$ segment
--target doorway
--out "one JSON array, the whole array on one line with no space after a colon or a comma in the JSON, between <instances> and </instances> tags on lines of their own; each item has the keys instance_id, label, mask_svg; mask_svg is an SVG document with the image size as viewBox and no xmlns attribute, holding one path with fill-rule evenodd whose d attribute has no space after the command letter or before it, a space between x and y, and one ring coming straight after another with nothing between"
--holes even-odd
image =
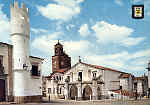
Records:
<instances>
[{"instance_id":1,"label":"doorway","mask_svg":"<svg viewBox=\"0 0 150 105\"><path fill-rule=\"evenodd\" d=\"M5 101L5 80L1 79L0 80L0 101Z\"/></svg>"}]
</instances>

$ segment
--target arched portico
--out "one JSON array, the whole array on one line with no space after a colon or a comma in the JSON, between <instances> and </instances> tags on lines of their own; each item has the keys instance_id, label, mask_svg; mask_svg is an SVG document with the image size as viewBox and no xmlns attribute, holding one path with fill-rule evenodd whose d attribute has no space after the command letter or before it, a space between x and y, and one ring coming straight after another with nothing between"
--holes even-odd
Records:
<instances>
[{"instance_id":1,"label":"arched portico","mask_svg":"<svg viewBox=\"0 0 150 105\"><path fill-rule=\"evenodd\" d=\"M72 85L70 89L70 98L74 100L76 96L77 98L78 95L78 89L76 85Z\"/></svg>"},{"instance_id":2,"label":"arched portico","mask_svg":"<svg viewBox=\"0 0 150 105\"><path fill-rule=\"evenodd\" d=\"M90 98L91 95L92 97L92 88L88 85L86 85L83 90L83 99L85 100L89 100Z\"/></svg>"}]
</instances>

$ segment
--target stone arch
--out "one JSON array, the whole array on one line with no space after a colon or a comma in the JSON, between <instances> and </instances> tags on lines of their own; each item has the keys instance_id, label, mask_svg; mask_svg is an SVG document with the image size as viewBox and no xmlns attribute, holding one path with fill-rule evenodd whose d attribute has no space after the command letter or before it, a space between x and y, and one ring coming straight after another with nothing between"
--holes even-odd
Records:
<instances>
[{"instance_id":1,"label":"stone arch","mask_svg":"<svg viewBox=\"0 0 150 105\"><path fill-rule=\"evenodd\" d=\"M59 86L59 94L58 94L60 99L64 99L65 98L64 93L64 86Z\"/></svg>"},{"instance_id":2,"label":"stone arch","mask_svg":"<svg viewBox=\"0 0 150 105\"><path fill-rule=\"evenodd\" d=\"M90 98L91 95L92 97L92 88L88 85L86 85L83 90L83 99L85 100L89 100Z\"/></svg>"},{"instance_id":3,"label":"stone arch","mask_svg":"<svg viewBox=\"0 0 150 105\"><path fill-rule=\"evenodd\" d=\"M59 89L59 94L64 94L64 86L60 86Z\"/></svg>"},{"instance_id":4,"label":"stone arch","mask_svg":"<svg viewBox=\"0 0 150 105\"><path fill-rule=\"evenodd\" d=\"M101 88L99 86L97 89L97 96L100 101L102 95L101 94Z\"/></svg>"},{"instance_id":5,"label":"stone arch","mask_svg":"<svg viewBox=\"0 0 150 105\"><path fill-rule=\"evenodd\" d=\"M78 89L76 85L72 85L70 89L70 98L74 100L76 96L77 98L78 95Z\"/></svg>"}]
</instances>

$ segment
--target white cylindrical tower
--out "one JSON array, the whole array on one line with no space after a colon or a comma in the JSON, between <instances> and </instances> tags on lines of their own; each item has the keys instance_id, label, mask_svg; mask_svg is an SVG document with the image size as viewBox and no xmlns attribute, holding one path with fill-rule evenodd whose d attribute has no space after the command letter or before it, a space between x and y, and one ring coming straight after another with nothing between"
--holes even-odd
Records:
<instances>
[{"instance_id":1,"label":"white cylindrical tower","mask_svg":"<svg viewBox=\"0 0 150 105\"><path fill-rule=\"evenodd\" d=\"M28 9L23 3L21 8L19 8L18 2L15 2L13 6L12 4L10 8L11 10L11 38L13 46L13 74L14 72L13 79L13 92L15 101L20 103L25 101L25 97L27 96L31 96L32 94L32 92L30 92L30 87L28 83L30 82L30 74L31 66L29 58L29 52L30 54L29 47L30 32L29 27L29 14Z\"/></svg>"},{"instance_id":2,"label":"white cylindrical tower","mask_svg":"<svg viewBox=\"0 0 150 105\"><path fill-rule=\"evenodd\" d=\"M30 67L29 54L30 50L29 52L29 41L30 37L29 18L28 8L26 8L24 4L22 4L22 8L19 8L18 3L19 2L15 2L13 7L12 5L11 8L11 38L13 45L13 52L14 66L14 70L24 70L24 67ZM27 68L28 70L31 68Z\"/></svg>"}]
</instances>

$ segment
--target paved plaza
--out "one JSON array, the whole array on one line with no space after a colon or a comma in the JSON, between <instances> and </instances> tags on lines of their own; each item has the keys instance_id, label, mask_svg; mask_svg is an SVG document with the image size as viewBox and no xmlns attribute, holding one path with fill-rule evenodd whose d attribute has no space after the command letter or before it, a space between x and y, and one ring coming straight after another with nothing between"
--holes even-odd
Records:
<instances>
[{"instance_id":1,"label":"paved plaza","mask_svg":"<svg viewBox=\"0 0 150 105\"><path fill-rule=\"evenodd\" d=\"M33 103L19 104L15 104L18 105L150 105L150 100L146 99L142 100L140 100L134 101L136 100L124 101L115 101L107 100L93 101L76 101L68 100L70 101L60 100L54 100L50 102L37 103ZM1 105L13 105L16 103L1 103Z\"/></svg>"}]
</instances>

